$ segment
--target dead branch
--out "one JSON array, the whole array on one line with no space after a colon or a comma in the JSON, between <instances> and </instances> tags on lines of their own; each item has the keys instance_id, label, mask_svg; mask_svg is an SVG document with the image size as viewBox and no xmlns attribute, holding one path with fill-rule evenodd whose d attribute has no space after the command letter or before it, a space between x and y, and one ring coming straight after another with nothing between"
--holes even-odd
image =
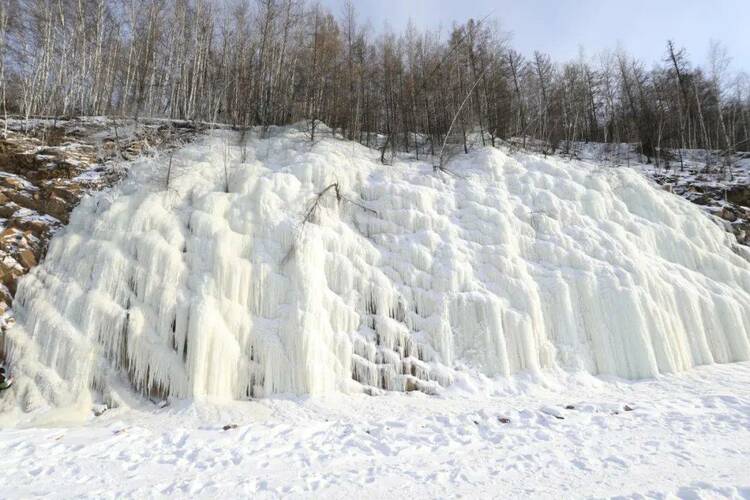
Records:
<instances>
[{"instance_id":1,"label":"dead branch","mask_svg":"<svg viewBox=\"0 0 750 500\"><path fill-rule=\"evenodd\" d=\"M303 231L306 224L313 221L318 210L319 210L321 202L325 195L332 190L334 191L337 203L346 202L351 204L367 212L377 215L376 211L343 195L338 182L334 182L326 187L316 195L309 205L303 217L298 231L297 240L301 237ZM296 250L297 244L294 242L280 263L284 266L292 257Z\"/></svg>"},{"instance_id":2,"label":"dead branch","mask_svg":"<svg viewBox=\"0 0 750 500\"><path fill-rule=\"evenodd\" d=\"M115 137L115 145L118 152L118 153L122 159L127 161L128 159L124 154L120 146L118 129L117 125L117 121L114 117L112 120L114 125Z\"/></svg>"},{"instance_id":3,"label":"dead branch","mask_svg":"<svg viewBox=\"0 0 750 500\"><path fill-rule=\"evenodd\" d=\"M225 138L223 145L222 156L223 161L224 181L224 192L229 194L229 147L228 140Z\"/></svg>"},{"instance_id":4,"label":"dead branch","mask_svg":"<svg viewBox=\"0 0 750 500\"><path fill-rule=\"evenodd\" d=\"M171 178L172 170L173 155L173 151L170 151L168 166L166 178L166 189L169 190L169 186Z\"/></svg>"},{"instance_id":5,"label":"dead branch","mask_svg":"<svg viewBox=\"0 0 750 500\"><path fill-rule=\"evenodd\" d=\"M449 136L456 121L462 110L468 101L474 90L482 79L489 66L486 66L470 88L458 109L454 115L446 134L439 155L439 164L436 166L439 170L451 173L445 168L444 157L445 150Z\"/></svg>"},{"instance_id":6,"label":"dead branch","mask_svg":"<svg viewBox=\"0 0 750 500\"><path fill-rule=\"evenodd\" d=\"M305 214L305 215L302 221L302 226L304 226L307 222L311 221L318 209L320 205L321 200L326 193L332 189L334 189L338 203L341 201L341 196L339 186L340 185L336 182L329 185L316 195L315 199L313 200Z\"/></svg>"}]
</instances>

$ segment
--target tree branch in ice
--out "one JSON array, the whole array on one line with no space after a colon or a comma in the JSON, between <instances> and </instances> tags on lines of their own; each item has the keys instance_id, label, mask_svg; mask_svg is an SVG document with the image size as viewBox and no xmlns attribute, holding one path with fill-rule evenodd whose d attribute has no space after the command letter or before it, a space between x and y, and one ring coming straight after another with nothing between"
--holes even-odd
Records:
<instances>
[{"instance_id":1,"label":"tree branch in ice","mask_svg":"<svg viewBox=\"0 0 750 500\"><path fill-rule=\"evenodd\" d=\"M327 193L333 190L335 194L337 203L346 202L351 204L365 211L377 215L376 211L343 195L338 181L330 184L317 194L310 204L304 215L295 241L285 255L281 262L283 265L290 260L296 250L297 242L301 236L305 226L309 222L313 222L318 211L322 200Z\"/></svg>"},{"instance_id":2,"label":"tree branch in ice","mask_svg":"<svg viewBox=\"0 0 750 500\"><path fill-rule=\"evenodd\" d=\"M224 192L229 194L229 146L228 141L226 137L223 143L222 156L223 162L224 184Z\"/></svg>"}]
</instances>

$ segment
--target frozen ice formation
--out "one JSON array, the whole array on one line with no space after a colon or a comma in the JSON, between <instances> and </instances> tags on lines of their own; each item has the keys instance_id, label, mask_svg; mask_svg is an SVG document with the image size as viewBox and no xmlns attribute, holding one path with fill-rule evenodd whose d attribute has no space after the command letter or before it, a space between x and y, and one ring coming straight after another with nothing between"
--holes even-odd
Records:
<instances>
[{"instance_id":1,"label":"frozen ice formation","mask_svg":"<svg viewBox=\"0 0 750 500\"><path fill-rule=\"evenodd\" d=\"M111 190L86 198L72 215L70 225L53 239L44 262L21 280L15 303L17 325L7 332L6 347L17 375L16 394L26 407L111 397L118 387L131 386L147 396L244 398L275 394L382 389L431 391L450 384L459 365L494 377L522 371L579 370L634 379L706 364L750 359L750 264L729 235L691 203L661 190L631 169L483 149L455 159L448 166L456 175L437 174L427 162L401 161L386 167L377 162L378 152L332 137L312 145L302 131L274 128L269 139L251 138L241 145L238 133L217 132L176 152L167 184L167 157L135 162L127 179Z\"/></svg>"}]
</instances>

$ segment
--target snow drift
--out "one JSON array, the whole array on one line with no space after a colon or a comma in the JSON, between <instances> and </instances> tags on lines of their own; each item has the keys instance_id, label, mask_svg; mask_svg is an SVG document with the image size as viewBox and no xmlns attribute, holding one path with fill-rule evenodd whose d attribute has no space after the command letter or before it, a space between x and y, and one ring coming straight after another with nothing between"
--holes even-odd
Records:
<instances>
[{"instance_id":1,"label":"snow drift","mask_svg":"<svg viewBox=\"0 0 750 500\"><path fill-rule=\"evenodd\" d=\"M289 128L272 130L272 138L240 140L238 135L220 131L175 153L167 187L168 158L134 163L128 178L115 189L87 198L74 212L69 226L53 239L44 262L20 282L15 304L18 321L5 340L17 376L16 397L27 408L103 398L115 401L120 387L131 386L143 393L162 396L242 398L279 393L318 393L337 390L432 390L451 383L456 368L476 369L489 376L562 368L636 379L710 363L750 359L750 265L729 235L693 205L656 187L633 170L483 149L449 163L453 175L433 171L431 164L413 161L381 166L376 151L329 137L312 146L303 132Z\"/></svg>"}]
</instances>

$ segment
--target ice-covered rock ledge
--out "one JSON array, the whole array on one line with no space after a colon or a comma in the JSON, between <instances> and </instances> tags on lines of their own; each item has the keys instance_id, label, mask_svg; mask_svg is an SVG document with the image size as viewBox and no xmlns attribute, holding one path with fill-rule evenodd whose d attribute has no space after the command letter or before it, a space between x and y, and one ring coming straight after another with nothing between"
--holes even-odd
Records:
<instances>
[{"instance_id":1,"label":"ice-covered rock ledge","mask_svg":"<svg viewBox=\"0 0 750 500\"><path fill-rule=\"evenodd\" d=\"M126 160L161 150L181 140L189 139L193 125L184 122L156 121L111 120L104 117L80 117L69 119L6 119L0 118L0 325L4 326L16 287L17 280L29 271L44 256L50 236L68 221L69 214L86 193L103 189L115 183L121 178ZM0 331L0 363L4 358L2 335Z\"/></svg>"},{"instance_id":2,"label":"ice-covered rock ledge","mask_svg":"<svg viewBox=\"0 0 750 500\"><path fill-rule=\"evenodd\" d=\"M18 376L14 394L25 409L99 399L117 401L123 385L158 396L243 398L280 393L319 393L338 390L378 389L432 391L451 383L455 367L469 367L491 376L559 368L638 379L704 364L750 359L750 265L730 236L688 201L661 190L633 170L598 168L593 164L520 154L513 157L489 148L455 159L448 167L456 176L434 173L431 164L411 161L382 166L375 151L328 137L312 146L303 131L275 129L268 140L220 131L179 151L171 161L146 159L135 163L125 181L114 190L87 199L74 211L69 225L52 240L45 262L20 281L16 302L18 325L7 333L11 359Z\"/></svg>"}]
</instances>

